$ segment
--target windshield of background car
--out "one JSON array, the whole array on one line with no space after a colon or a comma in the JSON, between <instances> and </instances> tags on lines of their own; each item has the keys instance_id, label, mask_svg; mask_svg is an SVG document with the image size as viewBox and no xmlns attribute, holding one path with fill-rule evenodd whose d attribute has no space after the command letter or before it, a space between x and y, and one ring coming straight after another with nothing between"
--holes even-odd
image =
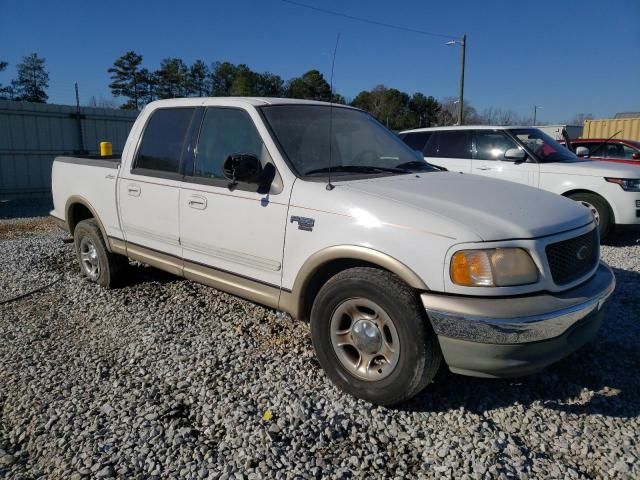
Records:
<instances>
[{"instance_id":1,"label":"windshield of background car","mask_svg":"<svg viewBox=\"0 0 640 480\"><path fill-rule=\"evenodd\" d=\"M341 107L332 107L321 105L296 105L277 105L260 107L274 134L296 172L301 176L326 175L328 166L332 168L332 175L346 175L355 173L369 175L385 175L437 170L424 161L423 157L406 145L403 141L368 114L358 110Z\"/></svg>"},{"instance_id":2,"label":"windshield of background car","mask_svg":"<svg viewBox=\"0 0 640 480\"><path fill-rule=\"evenodd\" d=\"M581 161L576 155L560 144L551 137L540 130L531 128L533 129L511 129L510 133L516 137L521 143L537 156L541 162L558 162L571 161L569 162Z\"/></svg>"}]
</instances>

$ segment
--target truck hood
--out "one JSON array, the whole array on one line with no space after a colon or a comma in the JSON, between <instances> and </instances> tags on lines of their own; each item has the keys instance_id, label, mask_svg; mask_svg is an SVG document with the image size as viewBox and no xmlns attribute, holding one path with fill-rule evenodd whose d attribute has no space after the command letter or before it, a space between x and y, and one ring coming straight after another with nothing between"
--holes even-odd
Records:
<instances>
[{"instance_id":1,"label":"truck hood","mask_svg":"<svg viewBox=\"0 0 640 480\"><path fill-rule=\"evenodd\" d=\"M396 176L339 183L342 187L364 194L383 198L387 201L410 207L447 220L473 232L484 241L491 241L518 238L534 238L553 234L584 226L592 221L591 213L587 209L573 201L558 195L516 183L468 174L445 172L434 172L425 174ZM391 212L395 208L389 204Z\"/></svg>"},{"instance_id":2,"label":"truck hood","mask_svg":"<svg viewBox=\"0 0 640 480\"><path fill-rule=\"evenodd\" d=\"M630 165L617 163L596 161L592 160L583 160L572 162L552 162L540 164L540 173L545 173L571 175L577 175L601 177L628 178L640 178L640 165Z\"/></svg>"}]
</instances>

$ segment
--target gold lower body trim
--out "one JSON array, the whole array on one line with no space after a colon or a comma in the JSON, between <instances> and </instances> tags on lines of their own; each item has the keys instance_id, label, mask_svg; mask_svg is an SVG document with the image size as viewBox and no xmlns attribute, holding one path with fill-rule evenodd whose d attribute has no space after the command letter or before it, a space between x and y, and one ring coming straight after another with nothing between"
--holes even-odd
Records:
<instances>
[{"instance_id":1,"label":"gold lower body trim","mask_svg":"<svg viewBox=\"0 0 640 480\"><path fill-rule=\"evenodd\" d=\"M280 296L280 291L278 287L265 284L210 267L179 259L173 256L137 245L127 244L121 240L110 237L111 248L116 253L126 255L130 258L187 279L191 280L272 308L277 308Z\"/></svg>"}]
</instances>

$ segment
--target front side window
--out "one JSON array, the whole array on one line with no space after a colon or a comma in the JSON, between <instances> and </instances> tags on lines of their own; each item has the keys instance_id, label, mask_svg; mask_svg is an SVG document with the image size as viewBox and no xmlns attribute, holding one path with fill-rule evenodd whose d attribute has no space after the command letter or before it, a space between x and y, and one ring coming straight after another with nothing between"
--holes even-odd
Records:
<instances>
[{"instance_id":1,"label":"front side window","mask_svg":"<svg viewBox=\"0 0 640 480\"><path fill-rule=\"evenodd\" d=\"M223 166L226 159L233 154L251 154L258 158L263 166L272 160L252 120L246 111L234 108L209 107L206 111L200 131L195 160L194 176L217 179L224 179Z\"/></svg>"},{"instance_id":2,"label":"front side window","mask_svg":"<svg viewBox=\"0 0 640 480\"><path fill-rule=\"evenodd\" d=\"M505 152L509 149L518 147L515 141L500 131L481 130L475 132L474 136L475 140L475 154L473 158L483 160L505 160L504 157Z\"/></svg>"},{"instance_id":3,"label":"front side window","mask_svg":"<svg viewBox=\"0 0 640 480\"><path fill-rule=\"evenodd\" d=\"M335 176L356 175L384 175L409 173L413 171L436 171L423 158L409 147L397 136L384 127L368 114L359 110L343 107L330 107L326 105L279 105L259 107L295 172L302 176L326 176L330 169Z\"/></svg>"},{"instance_id":4,"label":"front side window","mask_svg":"<svg viewBox=\"0 0 640 480\"><path fill-rule=\"evenodd\" d=\"M180 160L184 147L184 143L193 113L195 108L161 108L152 113L145 128L137 155L134 164L134 169L140 169L177 174L180 170Z\"/></svg>"},{"instance_id":5,"label":"front side window","mask_svg":"<svg viewBox=\"0 0 640 480\"><path fill-rule=\"evenodd\" d=\"M533 128L523 128L519 129L511 129L510 133L516 137L519 141L543 163L552 162L574 162L579 161L578 157L541 130Z\"/></svg>"},{"instance_id":6,"label":"front side window","mask_svg":"<svg viewBox=\"0 0 640 480\"><path fill-rule=\"evenodd\" d=\"M468 130L453 130L451 131L435 131L427 143L424 150L424 156L429 157L472 159L471 140L471 132Z\"/></svg>"}]
</instances>

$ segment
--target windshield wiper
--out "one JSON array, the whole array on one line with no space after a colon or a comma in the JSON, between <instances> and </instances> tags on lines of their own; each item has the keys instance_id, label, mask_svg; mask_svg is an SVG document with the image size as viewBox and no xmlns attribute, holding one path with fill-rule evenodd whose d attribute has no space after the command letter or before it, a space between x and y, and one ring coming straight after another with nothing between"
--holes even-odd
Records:
<instances>
[{"instance_id":1,"label":"windshield wiper","mask_svg":"<svg viewBox=\"0 0 640 480\"><path fill-rule=\"evenodd\" d=\"M446 170L446 169L427 163L429 162L417 160L406 162L398 165L394 168L415 170L417 169L423 171L429 171Z\"/></svg>"},{"instance_id":2,"label":"windshield wiper","mask_svg":"<svg viewBox=\"0 0 640 480\"><path fill-rule=\"evenodd\" d=\"M412 173L408 170L399 168L367 166L351 165L337 165L337 166L318 168L305 172L305 175L309 175L319 173L337 172L358 173L397 173L401 174Z\"/></svg>"}]
</instances>

